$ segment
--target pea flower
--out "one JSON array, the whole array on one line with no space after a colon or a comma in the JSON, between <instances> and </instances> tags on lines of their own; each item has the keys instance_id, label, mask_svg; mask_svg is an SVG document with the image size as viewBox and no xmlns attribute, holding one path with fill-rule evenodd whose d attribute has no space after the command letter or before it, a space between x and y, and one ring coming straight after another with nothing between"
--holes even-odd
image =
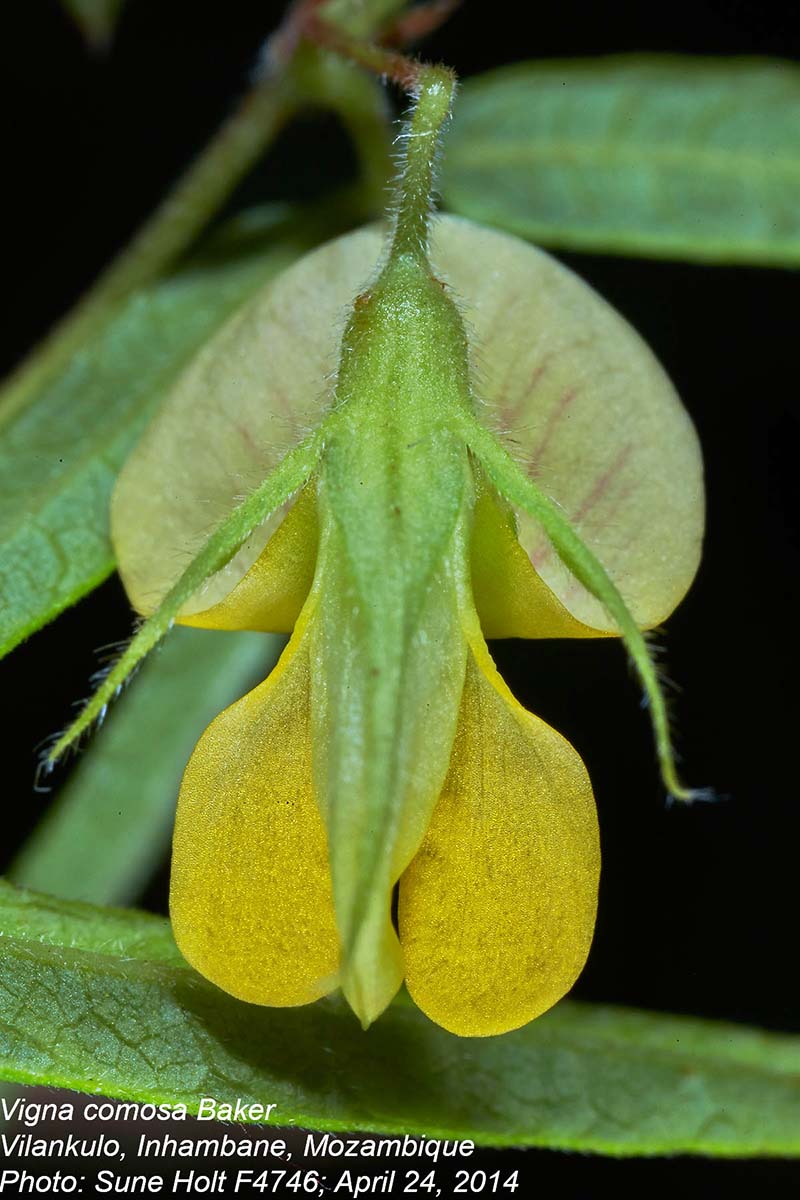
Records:
<instances>
[{"instance_id":1,"label":"pea flower","mask_svg":"<svg viewBox=\"0 0 800 1200\"><path fill-rule=\"evenodd\" d=\"M365 1026L378 1017L402 984L430 1019L460 1035L494 1035L520 1026L548 1009L573 985L588 955L595 918L600 860L597 820L589 778L577 752L561 735L519 705L496 671L484 639L624 636L648 693L665 777L677 792L660 692L641 632L662 622L684 595L698 566L703 514L701 463L692 424L651 352L618 314L561 264L516 238L447 216L434 222L429 259L425 237L402 236L402 212L391 248L376 276L383 236L373 227L342 237L304 257L237 315L192 363L120 476L113 505L113 534L122 577L134 606L144 615L176 608L184 625L292 633L280 661L266 680L216 718L200 739L182 781L174 838L170 909L177 942L190 964L219 987L252 1004L305 1005L339 987Z\"/></svg>"}]
</instances>

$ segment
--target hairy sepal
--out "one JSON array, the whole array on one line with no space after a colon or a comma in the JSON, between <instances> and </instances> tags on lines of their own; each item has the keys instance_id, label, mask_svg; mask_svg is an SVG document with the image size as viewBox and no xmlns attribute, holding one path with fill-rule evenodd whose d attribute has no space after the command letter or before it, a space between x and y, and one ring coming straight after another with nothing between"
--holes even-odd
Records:
<instances>
[{"instance_id":1,"label":"hairy sepal","mask_svg":"<svg viewBox=\"0 0 800 1200\"><path fill-rule=\"evenodd\" d=\"M119 693L139 664L170 630L183 608L209 578L223 567L239 549L256 528L308 482L318 462L322 446L321 437L318 432L293 448L255 490L226 516L163 598L154 613L144 621L131 641L73 723L60 735L41 761L45 772L98 721L103 719L108 705Z\"/></svg>"},{"instance_id":2,"label":"hairy sepal","mask_svg":"<svg viewBox=\"0 0 800 1200\"><path fill-rule=\"evenodd\" d=\"M555 503L622 593L639 627L649 628L666 619L688 589L699 563L704 517L702 462L694 427L665 373L644 341L602 297L554 258L515 237L446 216L433 223L431 262L459 298L470 335L470 352L481 421L501 438L526 476ZM578 623L601 634L616 631L604 607L556 554L545 528L524 508L515 504L518 538L533 568ZM517 619L493 636L536 636L529 622Z\"/></svg>"}]
</instances>

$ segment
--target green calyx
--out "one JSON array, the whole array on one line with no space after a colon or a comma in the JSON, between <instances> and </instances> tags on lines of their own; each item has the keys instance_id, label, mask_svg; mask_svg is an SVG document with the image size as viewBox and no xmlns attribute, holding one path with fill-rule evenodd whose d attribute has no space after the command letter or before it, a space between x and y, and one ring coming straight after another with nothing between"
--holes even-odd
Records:
<instances>
[{"instance_id":1,"label":"green calyx","mask_svg":"<svg viewBox=\"0 0 800 1200\"><path fill-rule=\"evenodd\" d=\"M459 598L466 576L472 489L465 448L452 431L454 410L470 411L471 402L466 333L454 302L432 272L426 255L430 154L414 140L415 135L434 138L450 107L443 84L436 78L420 102L410 124L407 158L387 260L375 283L357 297L342 343L339 373L318 483L322 536L317 582L320 610L311 651L316 668L312 684L316 792L326 826L337 923L341 944L341 983L346 996L366 1027L384 1010L403 981L403 960L391 918L392 889L420 845L446 774L458 716L466 661L466 644L459 622Z\"/></svg>"}]
</instances>

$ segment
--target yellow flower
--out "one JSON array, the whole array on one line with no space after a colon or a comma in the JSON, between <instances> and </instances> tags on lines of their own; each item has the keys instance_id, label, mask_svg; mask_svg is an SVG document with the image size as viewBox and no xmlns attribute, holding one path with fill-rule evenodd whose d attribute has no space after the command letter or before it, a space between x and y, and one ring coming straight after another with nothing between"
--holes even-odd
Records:
<instances>
[{"instance_id":1,"label":"yellow flower","mask_svg":"<svg viewBox=\"0 0 800 1200\"><path fill-rule=\"evenodd\" d=\"M507 505L448 421L453 395L507 440L525 470L560 507L621 592L640 629L658 624L681 599L697 567L702 526L701 466L694 431L670 384L646 347L614 311L554 260L514 238L447 217L435 225L431 255L437 279L411 268L391 293L378 282L356 302L335 376L343 318L380 253L380 234L370 229L342 238L306 257L237 316L193 363L124 471L115 494L113 527L121 573L138 610L152 612L211 530L333 404L337 413L315 473L290 506L267 520L182 612L182 622L209 628L293 632L270 678L216 718L198 743L183 779L174 839L170 911L179 947L200 973L242 1000L269 1005L304 1005L341 986L365 1026L379 1015L404 979L417 1005L436 1022L459 1035L488 1035L516 1028L545 1011L570 988L586 961L594 925L599 868L597 821L589 779L577 753L558 733L519 706L495 670L483 637L589 637L619 632L605 608L577 577L538 522ZM452 289L469 331L469 369L447 366L464 333L449 297ZM417 288L428 329L438 293L446 296L436 337L418 333ZM394 886L398 891L396 930L391 916Z\"/></svg>"}]
</instances>

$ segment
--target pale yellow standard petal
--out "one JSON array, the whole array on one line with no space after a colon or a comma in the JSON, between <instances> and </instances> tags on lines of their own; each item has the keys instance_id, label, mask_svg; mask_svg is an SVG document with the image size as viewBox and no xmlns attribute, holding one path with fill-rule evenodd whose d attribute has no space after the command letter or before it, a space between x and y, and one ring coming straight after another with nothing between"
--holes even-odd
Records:
<instances>
[{"instance_id":1,"label":"pale yellow standard petal","mask_svg":"<svg viewBox=\"0 0 800 1200\"><path fill-rule=\"evenodd\" d=\"M590 947L595 919L600 861L598 828L590 781L578 754L557 732L518 705L498 675L483 642L474 637L449 773L422 846L400 881L399 922L408 990L419 1007L436 1023L461 1036L495 1035L520 1027L549 1008L569 990L584 965Z\"/></svg>"},{"instance_id":2,"label":"pale yellow standard petal","mask_svg":"<svg viewBox=\"0 0 800 1200\"><path fill-rule=\"evenodd\" d=\"M335 240L305 256L246 303L199 352L171 391L121 472L112 499L112 538L119 569L129 598L138 612L151 613L213 531L243 496L257 487L291 448L321 421L332 395L341 337L354 296L373 274L383 240L375 228ZM263 524L185 610L188 615L206 609L225 597L254 563L286 513L281 509Z\"/></svg>"},{"instance_id":3,"label":"pale yellow standard petal","mask_svg":"<svg viewBox=\"0 0 800 1200\"><path fill-rule=\"evenodd\" d=\"M558 503L583 540L605 567L641 628L650 628L666 618L687 591L699 564L704 518L702 462L695 430L667 376L643 340L607 302L557 260L516 237L447 216L434 222L431 251L433 265L461 302L468 331L481 414L547 496ZM535 570L577 622L602 632L616 631L603 607L566 569L539 525L524 514L518 514L519 540ZM516 622L493 635L532 636Z\"/></svg>"},{"instance_id":4,"label":"pale yellow standard petal","mask_svg":"<svg viewBox=\"0 0 800 1200\"><path fill-rule=\"evenodd\" d=\"M182 781L173 845L170 908L175 938L186 959L204 976L239 999L265 1005L288 1006L309 1003L337 987L338 941L334 919L326 835L312 791L308 637L309 603L277 667L265 682L221 714L202 735Z\"/></svg>"},{"instance_id":5,"label":"pale yellow standard petal","mask_svg":"<svg viewBox=\"0 0 800 1200\"><path fill-rule=\"evenodd\" d=\"M693 426L663 370L643 341L612 307L555 259L515 237L446 215L434 222L431 251L433 264L460 304L468 327L477 397L488 424L496 429L545 493L557 503L616 583L639 625L646 629L665 619L686 592L699 562L704 514L701 458ZM341 237L306 256L244 306L190 364L121 473L112 502L112 535L122 578L135 608L150 613L218 523L324 415L333 394L339 341L352 299L372 277L382 242L378 226ZM585 631L616 632L603 607L568 573L537 523L519 513L518 538L530 562L562 606ZM283 509L267 520L184 611L192 616L217 604L238 584L286 515ZM533 636L520 617L526 605L520 598L515 616L494 634ZM527 589L534 604L535 581L529 572Z\"/></svg>"}]
</instances>

